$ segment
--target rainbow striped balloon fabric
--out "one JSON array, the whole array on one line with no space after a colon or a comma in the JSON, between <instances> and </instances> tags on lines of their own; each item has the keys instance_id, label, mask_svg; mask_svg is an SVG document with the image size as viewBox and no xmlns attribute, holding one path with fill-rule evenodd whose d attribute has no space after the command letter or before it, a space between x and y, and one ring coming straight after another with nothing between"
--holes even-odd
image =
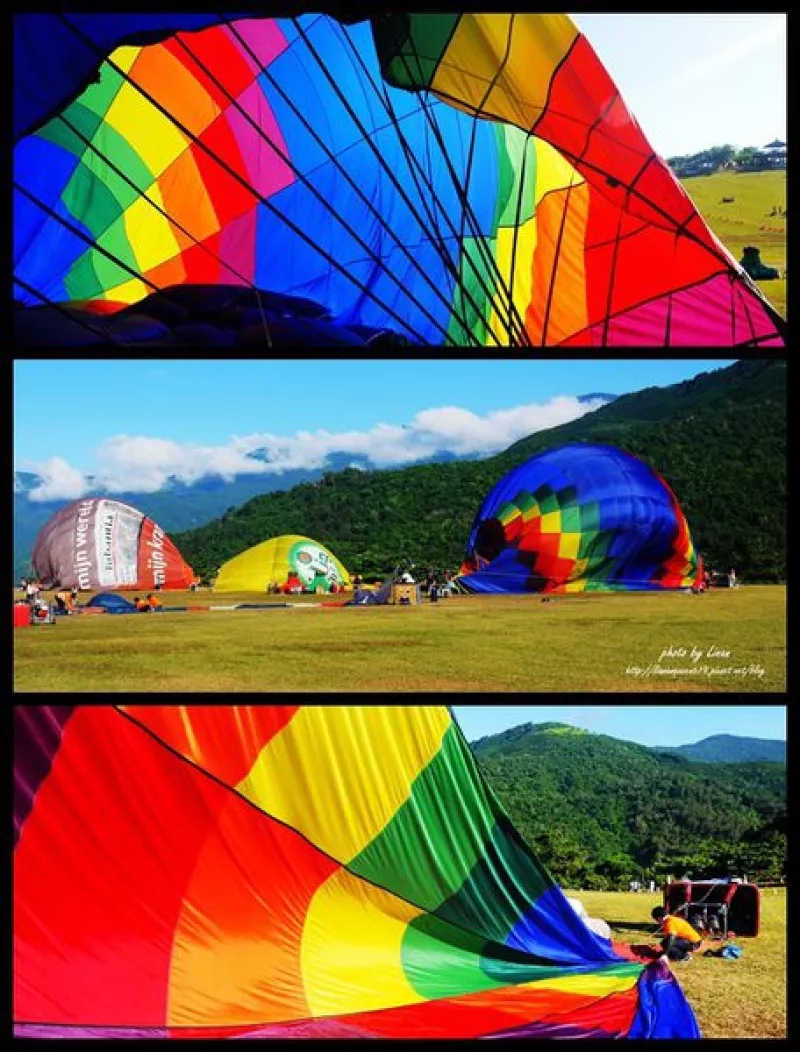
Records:
<instances>
[{"instance_id":1,"label":"rainbow striped balloon fabric","mask_svg":"<svg viewBox=\"0 0 800 1052\"><path fill-rule=\"evenodd\" d=\"M693 1014L666 964L644 966L589 930L521 839L478 771L471 752L447 708L435 706L78 706L18 706L14 711L14 1022L17 1036L466 1038L489 1036L614 1037L698 1037Z\"/></svg>"},{"instance_id":2,"label":"rainbow striped balloon fabric","mask_svg":"<svg viewBox=\"0 0 800 1052\"><path fill-rule=\"evenodd\" d=\"M420 343L554 346L782 346L782 321L704 222L684 190L647 141L588 42L566 15L383 15L348 27L328 16L275 19L141 14L137 15L18 15L15 19L15 295L24 303L101 301L131 304L172 285L216 283L252 286L316 300L340 325L388 326Z\"/></svg>"},{"instance_id":3,"label":"rainbow striped balloon fabric","mask_svg":"<svg viewBox=\"0 0 800 1052\"><path fill-rule=\"evenodd\" d=\"M617 447L590 443L574 443L548 450L519 465L500 480L485 499L473 523L459 581L472 592L527 592L560 593L686 589L695 585L703 569L682 510L667 482L647 463Z\"/></svg>"}]
</instances>

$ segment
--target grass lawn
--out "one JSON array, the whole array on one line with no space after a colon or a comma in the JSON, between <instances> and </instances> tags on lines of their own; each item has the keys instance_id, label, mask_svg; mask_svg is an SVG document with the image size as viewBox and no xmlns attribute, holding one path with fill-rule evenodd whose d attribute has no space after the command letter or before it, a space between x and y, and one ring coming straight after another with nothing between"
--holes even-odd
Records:
<instances>
[{"instance_id":1,"label":"grass lawn","mask_svg":"<svg viewBox=\"0 0 800 1052\"><path fill-rule=\"evenodd\" d=\"M14 630L16 691L259 691L472 691L757 692L785 690L785 647L786 589L781 586L745 586L696 596L682 593L569 596L542 603L538 596L459 596L424 606L325 608L305 602L306 609L141 614L61 617L55 625ZM164 593L165 605L221 604L265 600L264 595L220 595Z\"/></svg>"},{"instance_id":2,"label":"grass lawn","mask_svg":"<svg viewBox=\"0 0 800 1052\"><path fill-rule=\"evenodd\" d=\"M754 938L736 938L735 943L743 948L743 956L737 961L698 956L689 964L672 966L696 1015L704 1038L785 1038L787 1006L786 889L764 888L762 892L761 934ZM654 906L662 904L662 895L642 893L566 892L585 904L590 916L605 919L611 927L614 939L622 942L655 944L650 912Z\"/></svg>"},{"instance_id":3,"label":"grass lawn","mask_svg":"<svg viewBox=\"0 0 800 1052\"><path fill-rule=\"evenodd\" d=\"M738 261L745 246L753 245L759 248L763 263L778 268L781 277L775 280L758 282L761 291L781 315L786 317L786 280L783 275L786 269L786 217L768 215L776 205L786 210L786 171L742 173L726 171L711 175L683 179L682 183L706 221L717 236ZM722 197L734 197L733 203L722 204Z\"/></svg>"}]
</instances>

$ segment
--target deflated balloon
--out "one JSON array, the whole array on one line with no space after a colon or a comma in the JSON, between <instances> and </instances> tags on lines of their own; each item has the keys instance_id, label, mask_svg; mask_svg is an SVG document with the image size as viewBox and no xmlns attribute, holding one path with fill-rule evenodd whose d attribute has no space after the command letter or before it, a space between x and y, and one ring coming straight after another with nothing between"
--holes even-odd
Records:
<instances>
[{"instance_id":1,"label":"deflated balloon","mask_svg":"<svg viewBox=\"0 0 800 1052\"><path fill-rule=\"evenodd\" d=\"M683 512L666 482L648 465L631 454L607 445L571 444L539 454L507 474L488 495L473 522L460 581L473 592L557 592L656 590L692 587L702 569Z\"/></svg>"},{"instance_id":2,"label":"deflated balloon","mask_svg":"<svg viewBox=\"0 0 800 1052\"><path fill-rule=\"evenodd\" d=\"M159 526L136 509L120 501L88 497L74 502L55 514L38 533L32 553L32 563L37 576L44 582L56 586L86 590L113 588L117 589L188 588L194 577L192 569L184 560L174 544Z\"/></svg>"},{"instance_id":3,"label":"deflated balloon","mask_svg":"<svg viewBox=\"0 0 800 1052\"><path fill-rule=\"evenodd\" d=\"M699 1037L698 1024L667 965L646 966L624 948L592 932L518 834L478 769L466 741L445 706L80 705L15 707L14 770L14 1020L16 1036L192 1038L255 1037L473 1038L487 1036L550 1037Z\"/></svg>"},{"instance_id":4,"label":"deflated balloon","mask_svg":"<svg viewBox=\"0 0 800 1052\"><path fill-rule=\"evenodd\" d=\"M217 576L214 587L217 592L257 591L264 592L271 585L284 586L290 576L295 576L306 590L313 591L318 587L330 590L331 586L350 587L349 574L339 560L326 548L315 541L299 535L286 535L260 543L223 564Z\"/></svg>"}]
</instances>

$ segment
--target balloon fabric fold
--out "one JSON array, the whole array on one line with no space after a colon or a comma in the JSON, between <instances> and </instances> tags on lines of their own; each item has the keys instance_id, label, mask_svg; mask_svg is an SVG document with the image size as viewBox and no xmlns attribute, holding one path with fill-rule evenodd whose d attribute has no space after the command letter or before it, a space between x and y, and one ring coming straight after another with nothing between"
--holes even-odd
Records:
<instances>
[{"instance_id":1,"label":"balloon fabric fold","mask_svg":"<svg viewBox=\"0 0 800 1052\"><path fill-rule=\"evenodd\" d=\"M782 346L785 324L706 224L679 182L648 142L585 36L565 14L380 15L350 25L320 14L276 19L231 15L15 15L15 296L25 304L135 304L156 291L189 284L241 285L314 300L338 325L390 329L417 343L443 345L581 347Z\"/></svg>"},{"instance_id":2,"label":"balloon fabric fold","mask_svg":"<svg viewBox=\"0 0 800 1052\"><path fill-rule=\"evenodd\" d=\"M19 1036L238 1037L698 1037L694 1015L665 964L647 966L589 929L515 830L481 773L448 708L436 706L235 706L63 705L14 708L14 1026Z\"/></svg>"}]
</instances>

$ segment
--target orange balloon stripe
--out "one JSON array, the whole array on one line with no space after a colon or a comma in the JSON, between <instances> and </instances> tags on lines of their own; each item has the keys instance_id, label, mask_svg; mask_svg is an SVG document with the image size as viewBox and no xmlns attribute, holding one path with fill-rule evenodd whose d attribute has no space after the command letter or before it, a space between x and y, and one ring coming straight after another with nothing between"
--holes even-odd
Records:
<instances>
[{"instance_id":1,"label":"orange balloon stripe","mask_svg":"<svg viewBox=\"0 0 800 1052\"><path fill-rule=\"evenodd\" d=\"M120 709L172 749L210 773L228 786L235 787L246 778L266 744L286 727L298 710L297 705L259 706L215 705L203 706L169 706L123 705Z\"/></svg>"}]
</instances>

